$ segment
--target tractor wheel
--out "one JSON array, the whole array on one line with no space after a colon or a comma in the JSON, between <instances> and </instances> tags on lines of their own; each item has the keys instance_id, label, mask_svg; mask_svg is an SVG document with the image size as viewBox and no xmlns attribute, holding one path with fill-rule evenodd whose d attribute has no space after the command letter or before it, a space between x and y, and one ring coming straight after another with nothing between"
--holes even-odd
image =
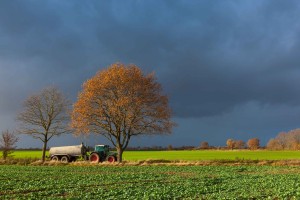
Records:
<instances>
[{"instance_id":1,"label":"tractor wheel","mask_svg":"<svg viewBox=\"0 0 300 200\"><path fill-rule=\"evenodd\" d=\"M61 162L66 163L70 162L69 161L69 158L67 156L63 156L61 159Z\"/></svg>"},{"instance_id":2,"label":"tractor wheel","mask_svg":"<svg viewBox=\"0 0 300 200\"><path fill-rule=\"evenodd\" d=\"M107 161L111 163L114 163L116 160L114 156L108 156Z\"/></svg>"},{"instance_id":3,"label":"tractor wheel","mask_svg":"<svg viewBox=\"0 0 300 200\"><path fill-rule=\"evenodd\" d=\"M97 164L100 160L100 156L96 153L92 153L89 158L90 162L97 162Z\"/></svg>"},{"instance_id":4,"label":"tractor wheel","mask_svg":"<svg viewBox=\"0 0 300 200\"><path fill-rule=\"evenodd\" d=\"M53 161L59 161L59 157L58 156L54 156L50 159Z\"/></svg>"}]
</instances>

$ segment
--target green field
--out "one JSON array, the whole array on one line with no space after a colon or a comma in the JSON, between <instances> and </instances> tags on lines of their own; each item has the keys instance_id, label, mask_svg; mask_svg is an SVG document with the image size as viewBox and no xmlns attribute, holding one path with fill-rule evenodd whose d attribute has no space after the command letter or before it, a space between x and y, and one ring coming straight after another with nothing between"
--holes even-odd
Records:
<instances>
[{"instance_id":1,"label":"green field","mask_svg":"<svg viewBox=\"0 0 300 200\"><path fill-rule=\"evenodd\" d=\"M244 166L98 166L32 166L2 165L0 168L0 199L227 199L300 199L300 167Z\"/></svg>"},{"instance_id":2,"label":"green field","mask_svg":"<svg viewBox=\"0 0 300 200\"><path fill-rule=\"evenodd\" d=\"M225 159L230 160L238 159L255 160L283 160L300 159L300 151L274 151L260 150L256 151L242 150L235 150L231 151L229 150L225 151L219 150L196 150L194 151L125 151L123 155L124 160L131 161L143 160L152 159L178 160L196 161L201 160L221 160ZM15 151L13 155L16 158L40 158L43 152L39 151Z\"/></svg>"},{"instance_id":3,"label":"green field","mask_svg":"<svg viewBox=\"0 0 300 200\"><path fill-rule=\"evenodd\" d=\"M218 166L187 166L180 162L174 165L152 165L146 164L137 166L129 165L110 165L83 163L62 164L49 162L48 166L0 165L0 199L123 199L219 199L300 199L300 166L267 166L253 165L227 166L219 163ZM253 160L288 160L300 158L300 151L250 151L246 150L240 151L226 151L209 150L205 151L125 151L123 160L130 161L145 160L152 159L197 161L206 160L234 160L238 159ZM14 151L15 158L41 158L41 151Z\"/></svg>"}]
</instances>

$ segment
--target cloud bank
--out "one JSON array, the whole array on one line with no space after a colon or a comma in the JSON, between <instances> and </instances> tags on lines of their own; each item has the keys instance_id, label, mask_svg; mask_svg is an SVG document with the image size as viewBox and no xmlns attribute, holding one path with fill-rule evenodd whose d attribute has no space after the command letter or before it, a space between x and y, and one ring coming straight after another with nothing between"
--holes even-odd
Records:
<instances>
[{"instance_id":1,"label":"cloud bank","mask_svg":"<svg viewBox=\"0 0 300 200\"><path fill-rule=\"evenodd\" d=\"M128 1L124 2L114 1L16 1L5 0L0 2L0 92L1 96L0 107L1 130L15 127L14 117L21 108L23 100L32 93L48 85L58 85L74 102L82 83L100 70L115 62L134 63L141 67L146 73L155 71L165 91L170 97L170 102L180 126L168 140L180 145L180 138L186 137L181 132L192 127L186 143L205 138L213 143L216 136L220 137L218 144L230 136L245 138L252 135L266 139L284 129L296 128L299 124L295 118L299 119L300 95L299 83L300 79L300 60L298 54L300 48L299 1L293 1L169 1ZM265 116L248 127L244 116L254 117ZM146 141L139 142L147 145ZM220 130L216 130L217 123ZM168 144L167 140L162 145Z\"/></svg>"}]
</instances>

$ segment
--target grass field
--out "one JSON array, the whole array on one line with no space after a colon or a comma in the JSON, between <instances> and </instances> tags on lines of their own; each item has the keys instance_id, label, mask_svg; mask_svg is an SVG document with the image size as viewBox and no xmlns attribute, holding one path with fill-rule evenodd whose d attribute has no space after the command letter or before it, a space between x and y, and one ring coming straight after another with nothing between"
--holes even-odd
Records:
<instances>
[{"instance_id":1,"label":"grass field","mask_svg":"<svg viewBox=\"0 0 300 200\"><path fill-rule=\"evenodd\" d=\"M3 199L111 199L300 199L300 167L244 166L121 166L60 166L34 166L2 165L0 168L0 198Z\"/></svg>"},{"instance_id":2,"label":"grass field","mask_svg":"<svg viewBox=\"0 0 300 200\"><path fill-rule=\"evenodd\" d=\"M123 155L124 160L131 161L143 160L152 159L178 160L196 161L201 160L224 160L222 159L231 160L237 159L254 160L283 160L300 159L300 151L274 151L260 150L256 151L242 150L225 151L219 150L197 150L193 151L125 151ZM15 151L13 154L15 158L40 158L43 152L39 151Z\"/></svg>"}]
</instances>

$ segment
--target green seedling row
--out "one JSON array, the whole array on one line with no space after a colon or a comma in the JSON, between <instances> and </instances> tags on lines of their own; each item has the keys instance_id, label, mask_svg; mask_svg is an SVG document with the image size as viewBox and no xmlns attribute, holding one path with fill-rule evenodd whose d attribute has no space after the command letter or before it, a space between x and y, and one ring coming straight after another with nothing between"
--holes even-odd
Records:
<instances>
[{"instance_id":1,"label":"green seedling row","mask_svg":"<svg viewBox=\"0 0 300 200\"><path fill-rule=\"evenodd\" d=\"M275 166L68 166L34 166L2 165L0 168L0 199L300 199L300 167Z\"/></svg>"}]
</instances>

